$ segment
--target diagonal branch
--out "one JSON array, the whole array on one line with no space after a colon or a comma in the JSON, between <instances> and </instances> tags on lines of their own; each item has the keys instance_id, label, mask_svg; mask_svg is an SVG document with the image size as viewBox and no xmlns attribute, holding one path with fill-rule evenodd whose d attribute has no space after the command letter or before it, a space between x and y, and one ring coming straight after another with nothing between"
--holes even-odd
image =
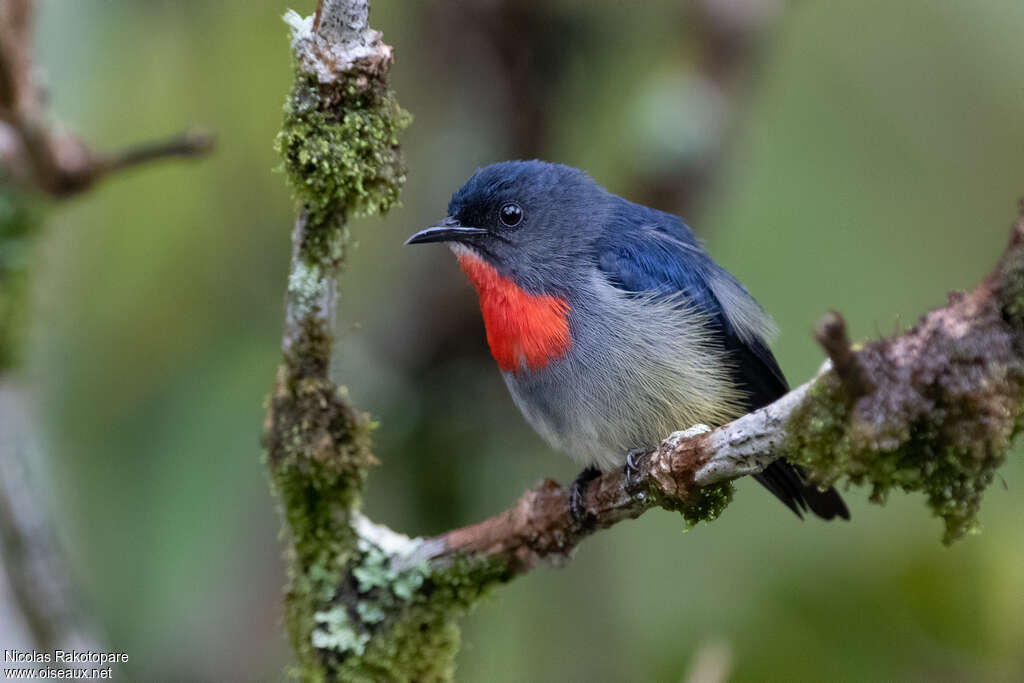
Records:
<instances>
[{"instance_id":1,"label":"diagonal branch","mask_svg":"<svg viewBox=\"0 0 1024 683\"><path fill-rule=\"evenodd\" d=\"M91 162L83 177L76 179L77 183L90 184L107 175L122 171L154 161L171 158L190 158L204 155L213 149L215 142L215 136L207 130L200 128L194 128L164 139L148 141L116 151L103 153L94 153L91 157Z\"/></svg>"}]
</instances>

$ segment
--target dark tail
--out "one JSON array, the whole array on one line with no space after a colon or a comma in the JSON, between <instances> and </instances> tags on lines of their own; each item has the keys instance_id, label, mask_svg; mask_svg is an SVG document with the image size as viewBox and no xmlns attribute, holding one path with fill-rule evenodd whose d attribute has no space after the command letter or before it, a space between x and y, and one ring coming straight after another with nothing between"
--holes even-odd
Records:
<instances>
[{"instance_id":1,"label":"dark tail","mask_svg":"<svg viewBox=\"0 0 1024 683\"><path fill-rule=\"evenodd\" d=\"M808 509L822 519L829 520L838 517L849 521L850 515L844 502L834 488L823 491L808 481L804 470L800 467L781 460L776 460L761 472L752 476L802 519Z\"/></svg>"}]
</instances>

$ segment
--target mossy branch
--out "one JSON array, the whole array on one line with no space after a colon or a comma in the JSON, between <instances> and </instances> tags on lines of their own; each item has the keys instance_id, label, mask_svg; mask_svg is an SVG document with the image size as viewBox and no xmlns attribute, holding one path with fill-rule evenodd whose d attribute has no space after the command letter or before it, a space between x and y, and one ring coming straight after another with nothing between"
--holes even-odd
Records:
<instances>
[{"instance_id":1,"label":"mossy branch","mask_svg":"<svg viewBox=\"0 0 1024 683\"><path fill-rule=\"evenodd\" d=\"M265 433L268 464L289 533L287 623L297 656L296 673L305 680L451 680L458 646L458 619L490 589L534 568L539 562L565 559L585 536L656 507L681 512L687 524L716 518L732 498L731 480L760 471L778 457L804 465L822 486L846 482L868 485L880 504L892 489L924 492L932 510L944 521L946 542L974 529L981 498L1016 433L1024 404L1024 217L1015 228L1009 248L997 268L973 293L957 294L904 335L851 347L838 313L824 320L817 335L831 358L816 377L770 405L715 430L699 426L672 435L640 459L636 472L608 472L589 484L584 501L589 519L581 526L569 512L567 489L548 479L524 494L515 506L491 519L432 538L412 539L370 522L358 511L366 472L375 462L370 449L371 422L328 377L336 300L335 281L347 253L346 219L350 214L383 212L395 204L405 173L395 137L409 121L386 83L393 52L367 24L367 0L323 0L312 18L290 14L297 74L277 144L301 208L292 233L293 252L286 299L283 360L269 404Z\"/></svg>"}]
</instances>

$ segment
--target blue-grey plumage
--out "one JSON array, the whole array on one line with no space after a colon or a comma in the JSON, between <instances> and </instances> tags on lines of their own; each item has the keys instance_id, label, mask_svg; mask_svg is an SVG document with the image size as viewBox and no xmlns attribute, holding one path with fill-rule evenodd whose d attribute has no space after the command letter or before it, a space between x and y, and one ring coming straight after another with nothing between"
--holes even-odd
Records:
<instances>
[{"instance_id":1,"label":"blue-grey plumage","mask_svg":"<svg viewBox=\"0 0 1024 683\"><path fill-rule=\"evenodd\" d=\"M629 450L654 447L668 433L697 424L719 425L776 399L789 389L768 346L776 330L773 321L734 277L712 260L689 228L678 217L627 201L605 190L580 170L558 164L530 161L497 163L479 170L451 199L445 224L414 235L409 243L447 241L479 293L489 343L517 406L531 425L548 443L585 464L606 470L623 465ZM836 491L821 491L806 482L800 470L780 461L756 477L797 514L808 507L821 517L849 516Z\"/></svg>"},{"instance_id":2,"label":"blue-grey plumage","mask_svg":"<svg viewBox=\"0 0 1024 683\"><path fill-rule=\"evenodd\" d=\"M603 470L623 465L628 450L655 446L661 438L682 427L697 424L721 424L744 413L743 398L730 377L724 350L718 347L708 329L707 316L681 297L632 296L613 286L596 270L587 290L569 294L572 351L534 371L515 370L502 372L514 400L529 422L554 448L564 451L584 465L594 465Z\"/></svg>"}]
</instances>

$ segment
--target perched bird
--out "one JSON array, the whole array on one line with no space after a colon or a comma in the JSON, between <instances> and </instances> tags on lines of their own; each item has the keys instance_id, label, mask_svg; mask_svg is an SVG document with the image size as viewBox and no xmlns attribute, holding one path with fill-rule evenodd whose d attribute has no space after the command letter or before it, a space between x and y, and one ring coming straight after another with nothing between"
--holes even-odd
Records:
<instances>
[{"instance_id":1,"label":"perched bird","mask_svg":"<svg viewBox=\"0 0 1024 683\"><path fill-rule=\"evenodd\" d=\"M573 513L581 519L581 491L600 472L625 465L628 455L656 446L668 433L697 424L719 425L769 403L788 391L788 385L768 345L775 331L773 321L733 276L712 260L688 226L676 216L633 203L604 189L578 168L539 161L509 161L481 168L452 196L445 220L410 237L406 244L446 242L477 291L489 346L514 400L529 423L549 444L585 465L573 488ZM780 459L754 477L799 516L808 509L824 519L850 517L844 502L832 488L824 492L808 481L801 469Z\"/></svg>"}]
</instances>

